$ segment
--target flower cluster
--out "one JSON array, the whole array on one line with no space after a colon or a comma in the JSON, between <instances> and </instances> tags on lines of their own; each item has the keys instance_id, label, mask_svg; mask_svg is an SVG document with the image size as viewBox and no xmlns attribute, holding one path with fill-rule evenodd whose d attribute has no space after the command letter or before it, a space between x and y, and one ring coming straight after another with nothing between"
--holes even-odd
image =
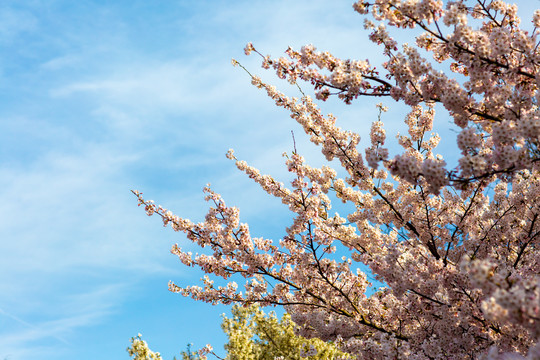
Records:
<instances>
[{"instance_id":1,"label":"flower cluster","mask_svg":"<svg viewBox=\"0 0 540 360\"><path fill-rule=\"evenodd\" d=\"M474 154L464 153L456 169L444 168L445 180L438 183L466 183L494 175L507 179L515 172L528 167L540 160L537 77L536 71L540 56L535 33L530 34L518 27L520 20L517 16L517 8L502 1L482 1L472 7L461 1L451 1L445 5L439 0L375 1L371 3L362 0L354 4L355 10L362 14L370 12L379 25L367 19L365 26L373 31L369 39L384 46L383 52L390 58L382 65L387 74L381 74L366 60L342 60L327 52L320 52L312 45L304 46L299 52L289 48L286 52L290 59L281 58L273 60L268 56L263 56L263 68L273 67L280 78L286 78L293 83L300 79L311 82L315 86L317 100L325 100L334 95L349 104L359 96L390 96L414 107L422 103L430 106L434 103L441 103L463 132L474 126L483 140ZM402 53L398 51L398 43L390 36L385 22L397 28L415 27L425 31L415 39L418 47L431 53L437 62L449 61L449 68L467 79L457 81L440 71L413 46L404 45ZM498 125L515 129L503 145L490 136L496 136ZM468 17L486 20L476 28L469 24ZM368 155L371 167L381 156L372 151ZM251 43L246 48L246 53L257 52ZM536 12L532 23L538 23Z\"/></svg>"}]
</instances>

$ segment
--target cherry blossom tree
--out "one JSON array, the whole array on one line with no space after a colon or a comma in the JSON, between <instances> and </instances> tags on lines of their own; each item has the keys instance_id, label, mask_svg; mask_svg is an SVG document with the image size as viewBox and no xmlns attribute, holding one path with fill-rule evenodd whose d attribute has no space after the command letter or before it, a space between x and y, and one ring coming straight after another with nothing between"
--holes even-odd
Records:
<instances>
[{"instance_id":1,"label":"cherry blossom tree","mask_svg":"<svg viewBox=\"0 0 540 360\"><path fill-rule=\"evenodd\" d=\"M208 303L277 305L284 306L304 337L333 341L343 351L361 359L540 359L540 312L540 177L539 46L540 11L533 12L531 32L521 29L516 7L499 0L456 1L424 0L360 0L353 5L354 10L365 17L364 27L371 30L370 40L381 45L386 61L379 72L368 60L344 60L308 45L298 51L288 48L285 56L277 59L262 55L250 42L245 48L246 54L259 54L264 69L271 69L292 84L306 82L313 86L318 102L336 96L348 105L359 97L391 98L411 107L405 119L409 134L397 136L402 150L392 157L386 143L386 132L379 117L371 125L370 144L361 152L359 134L341 129L333 115L325 115L310 96L290 97L250 73L252 85L264 91L298 123L327 159L338 163L347 174L343 179L330 166L310 167L296 150L285 156L286 167L295 176L289 187L242 161L230 150L226 155L267 193L280 199L295 216L282 240L251 236L248 225L240 222L239 209L227 206L221 196L208 187L204 189L210 208L203 222L195 223L178 216L135 193L148 215L159 214L165 223L207 251L197 256L174 245L171 251L187 266L197 267L207 273L200 286L180 286L170 282L170 290ZM450 114L457 130L458 163L451 166L435 151L441 137L432 131L437 128L435 109ZM415 43L399 45L387 28L416 30ZM370 284L365 273L359 270L360 262L369 267L372 275L386 286L366 296ZM332 212L332 200L350 204L355 210L344 217ZM226 279L226 284L214 285L214 279ZM244 279L243 289L233 280ZM379 104L380 114L387 109Z\"/></svg>"}]
</instances>

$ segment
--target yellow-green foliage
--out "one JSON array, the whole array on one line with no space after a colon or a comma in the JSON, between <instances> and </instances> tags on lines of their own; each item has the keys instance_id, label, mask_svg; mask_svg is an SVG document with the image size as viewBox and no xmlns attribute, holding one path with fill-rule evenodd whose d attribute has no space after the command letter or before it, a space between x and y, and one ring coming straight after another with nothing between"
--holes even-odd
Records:
<instances>
[{"instance_id":1,"label":"yellow-green foliage","mask_svg":"<svg viewBox=\"0 0 540 360\"><path fill-rule=\"evenodd\" d=\"M163 360L159 352L154 352L150 350L146 342L141 338L142 334L138 334L137 337L131 337L131 346L127 348L127 350L130 356L133 356L133 360Z\"/></svg>"},{"instance_id":2,"label":"yellow-green foliage","mask_svg":"<svg viewBox=\"0 0 540 360\"><path fill-rule=\"evenodd\" d=\"M333 343L325 342L317 338L307 339L296 335L294 331L296 326L292 321L289 314L284 314L280 320L273 311L267 314L257 305L243 307L235 304L232 309L232 317L228 318L223 314L222 328L228 337L228 343L224 346L227 353L225 360L311 360L324 359L332 360L351 359L348 355L339 351ZM133 360L162 360L160 354L152 352L148 347L147 343L141 339L140 333L137 337L131 339L131 347L127 349ZM180 354L183 360L194 359L205 359L205 356L199 356L196 352L192 352L188 346L188 351Z\"/></svg>"},{"instance_id":3,"label":"yellow-green foliage","mask_svg":"<svg viewBox=\"0 0 540 360\"><path fill-rule=\"evenodd\" d=\"M294 331L296 326L287 313L279 320L273 311L267 314L257 305L245 307L235 305L232 310L232 318L224 317L222 328L228 336L229 340L225 347L227 351L227 360L264 360L285 359L298 360L307 359L311 360L320 359L351 359L347 355L339 351L334 344L325 342L319 339L307 339L296 335Z\"/></svg>"}]
</instances>

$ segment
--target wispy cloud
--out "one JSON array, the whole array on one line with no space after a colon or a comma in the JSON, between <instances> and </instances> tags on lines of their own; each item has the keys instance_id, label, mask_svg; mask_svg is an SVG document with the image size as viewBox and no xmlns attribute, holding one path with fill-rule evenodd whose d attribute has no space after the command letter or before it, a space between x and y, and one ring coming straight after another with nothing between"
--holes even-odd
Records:
<instances>
[{"instance_id":1,"label":"wispy cloud","mask_svg":"<svg viewBox=\"0 0 540 360\"><path fill-rule=\"evenodd\" d=\"M37 316L33 315L31 320L24 319L0 308L0 319L4 325L0 331L0 357L6 357L12 359L39 358L63 354L62 347L71 345L67 338L80 329L98 323L108 316L118 305L118 301L122 292L126 290L126 284L103 285L92 290L76 294L71 294L56 299L60 301L51 311L60 313L52 319L47 319L48 315L44 314ZM43 308L41 311L47 310Z\"/></svg>"}]
</instances>

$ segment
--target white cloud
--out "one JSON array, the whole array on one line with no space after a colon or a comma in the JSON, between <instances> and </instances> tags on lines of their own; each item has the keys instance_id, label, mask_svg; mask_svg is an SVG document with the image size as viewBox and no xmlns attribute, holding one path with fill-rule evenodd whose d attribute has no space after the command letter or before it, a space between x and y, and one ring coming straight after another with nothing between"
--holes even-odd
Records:
<instances>
[{"instance_id":1,"label":"white cloud","mask_svg":"<svg viewBox=\"0 0 540 360\"><path fill-rule=\"evenodd\" d=\"M57 71L64 70L67 68L74 66L79 63L83 62L85 60L81 56L70 54L53 58L41 64L41 68L48 71Z\"/></svg>"},{"instance_id":2,"label":"white cloud","mask_svg":"<svg viewBox=\"0 0 540 360\"><path fill-rule=\"evenodd\" d=\"M48 304L49 309L43 307L37 308L43 314L30 313L33 320L25 320L14 314L0 308L0 321L7 326L0 328L0 357L6 357L10 359L26 359L47 358L62 355L62 348L70 345L69 339L72 334L82 328L98 323L111 314L121 298L121 294L126 291L126 284L108 284L96 288L92 290L65 296L59 296L55 297L56 304L50 308L52 304ZM54 319L47 319L46 310L59 313Z\"/></svg>"}]
</instances>

